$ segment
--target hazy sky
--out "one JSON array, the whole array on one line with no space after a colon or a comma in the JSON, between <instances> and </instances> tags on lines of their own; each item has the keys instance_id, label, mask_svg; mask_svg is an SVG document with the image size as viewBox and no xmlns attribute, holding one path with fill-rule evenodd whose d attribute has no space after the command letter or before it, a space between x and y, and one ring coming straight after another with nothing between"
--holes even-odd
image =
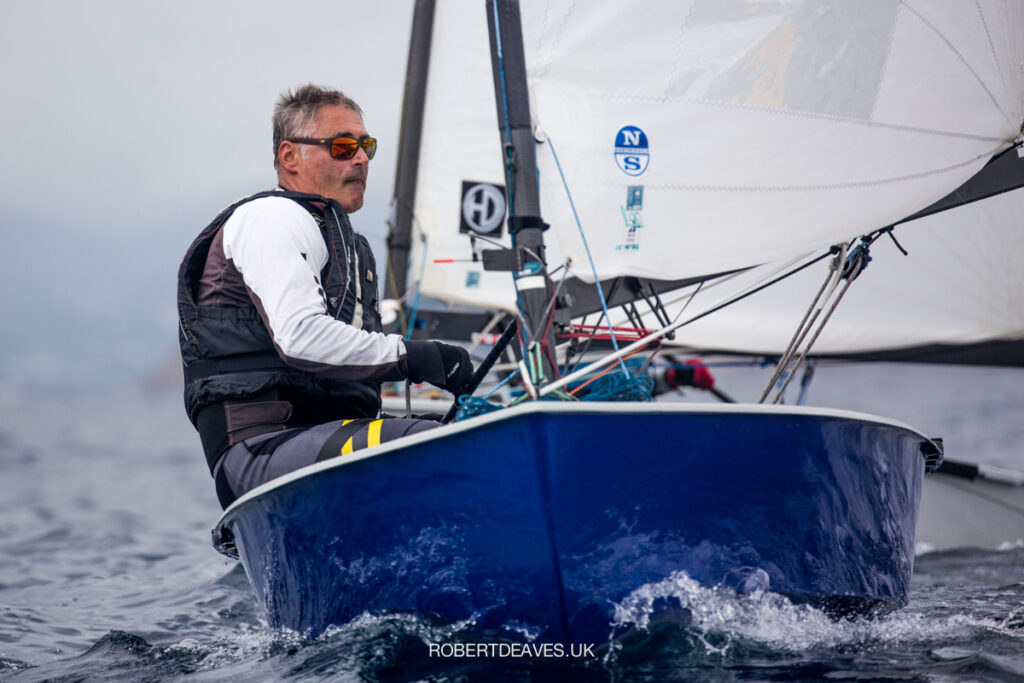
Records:
<instances>
[{"instance_id":1,"label":"hazy sky","mask_svg":"<svg viewBox=\"0 0 1024 683\"><path fill-rule=\"evenodd\" d=\"M0 389L41 383L89 385L106 375L124 376L164 364L176 354L175 276L177 267L189 243L216 213L234 199L274 185L270 120L274 100L282 90L309 81L339 87L361 104L369 131L380 139L379 152L371 166L366 204L352 222L381 248L392 187L413 0L271 2L266 0L153 3L124 0L4 0L0 3L1 129L7 132L0 174L0 228L6 243L0 251Z\"/></svg>"}]
</instances>

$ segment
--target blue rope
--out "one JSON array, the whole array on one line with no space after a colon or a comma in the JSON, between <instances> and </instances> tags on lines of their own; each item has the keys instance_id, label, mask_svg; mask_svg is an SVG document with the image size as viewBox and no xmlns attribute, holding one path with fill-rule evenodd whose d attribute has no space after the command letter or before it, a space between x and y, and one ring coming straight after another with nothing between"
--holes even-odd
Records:
<instances>
[{"instance_id":1,"label":"blue rope","mask_svg":"<svg viewBox=\"0 0 1024 683\"><path fill-rule=\"evenodd\" d=\"M457 411L454 420L457 421L473 417L497 410L504 407L486 400L514 378L520 372L518 368L505 378L496 386L490 391L482 397L478 397L466 394L459 397L458 400L460 407Z\"/></svg>"},{"instance_id":2,"label":"blue rope","mask_svg":"<svg viewBox=\"0 0 1024 683\"><path fill-rule=\"evenodd\" d=\"M488 398L500 389L506 384L512 380L515 376L519 374L520 370L518 368L513 372L511 373L489 392L483 396L484 400Z\"/></svg>"},{"instance_id":3,"label":"blue rope","mask_svg":"<svg viewBox=\"0 0 1024 683\"><path fill-rule=\"evenodd\" d=\"M636 376L629 374L609 374L599 378L592 383L589 391L579 400L586 401L626 401L651 402L654 380L645 374ZM458 402L460 406L454 418L455 422L486 414L503 408L504 406L485 400L514 377L516 373L512 373L483 398L465 394L459 397ZM547 396L541 400L561 400L557 396Z\"/></svg>"},{"instance_id":4,"label":"blue rope","mask_svg":"<svg viewBox=\"0 0 1024 683\"><path fill-rule=\"evenodd\" d=\"M653 379L646 375L634 376L630 375L610 374L599 378L591 384L589 392L581 397L580 401L635 401L648 402L652 401L651 392L654 385Z\"/></svg>"},{"instance_id":5,"label":"blue rope","mask_svg":"<svg viewBox=\"0 0 1024 683\"><path fill-rule=\"evenodd\" d=\"M576 223L587 254L604 315L607 321L611 340L615 351L619 350L608 309L607 303L590 249L587 241L573 200L552 139L549 136L548 141L569 202ZM624 374L629 377L629 372L620 357L619 364Z\"/></svg>"},{"instance_id":6,"label":"blue rope","mask_svg":"<svg viewBox=\"0 0 1024 683\"><path fill-rule=\"evenodd\" d=\"M501 405L492 403L482 398L469 395L463 395L458 399L460 406L456 413L455 422L485 414L501 409Z\"/></svg>"}]
</instances>

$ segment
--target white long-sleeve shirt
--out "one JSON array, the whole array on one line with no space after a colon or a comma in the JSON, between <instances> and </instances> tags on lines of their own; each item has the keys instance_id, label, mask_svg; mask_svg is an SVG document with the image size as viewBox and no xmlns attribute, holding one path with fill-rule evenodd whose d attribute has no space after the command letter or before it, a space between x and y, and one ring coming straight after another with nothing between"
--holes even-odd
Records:
<instances>
[{"instance_id":1,"label":"white long-sleeve shirt","mask_svg":"<svg viewBox=\"0 0 1024 683\"><path fill-rule=\"evenodd\" d=\"M401 336L369 332L331 317L319 277L329 258L328 250L316 221L306 209L294 201L283 197L265 197L248 202L235 210L222 228L222 247L225 260L240 274L251 299L259 311L282 358L291 365L306 371L324 373L335 379L358 381L376 381L401 378L405 374L399 370L399 360L406 352ZM355 281L363 277L357 266ZM376 277L369 286L376 286Z\"/></svg>"}]
</instances>

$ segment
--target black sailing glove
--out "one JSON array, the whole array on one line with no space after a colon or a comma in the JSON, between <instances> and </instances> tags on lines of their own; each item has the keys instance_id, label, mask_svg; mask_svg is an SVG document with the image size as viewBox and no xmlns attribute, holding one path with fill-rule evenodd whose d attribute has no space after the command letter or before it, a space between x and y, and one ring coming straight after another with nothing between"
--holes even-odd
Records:
<instances>
[{"instance_id":1,"label":"black sailing glove","mask_svg":"<svg viewBox=\"0 0 1024 683\"><path fill-rule=\"evenodd\" d=\"M406 341L408 376L414 382L426 382L459 396L473 375L473 366L468 352L460 346L447 344L435 341Z\"/></svg>"}]
</instances>

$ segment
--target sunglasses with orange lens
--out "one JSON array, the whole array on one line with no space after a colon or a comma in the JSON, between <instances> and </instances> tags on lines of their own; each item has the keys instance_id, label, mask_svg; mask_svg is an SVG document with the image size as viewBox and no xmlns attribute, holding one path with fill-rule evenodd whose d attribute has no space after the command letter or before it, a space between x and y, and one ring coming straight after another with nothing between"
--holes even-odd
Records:
<instances>
[{"instance_id":1,"label":"sunglasses with orange lens","mask_svg":"<svg viewBox=\"0 0 1024 683\"><path fill-rule=\"evenodd\" d=\"M320 139L312 138L292 138L287 141L295 143L321 145L325 145L333 158L341 160L350 160L357 154L360 147L364 149L368 159L372 159L375 155L377 142L376 138L365 136L358 139L350 137L341 137Z\"/></svg>"}]
</instances>

